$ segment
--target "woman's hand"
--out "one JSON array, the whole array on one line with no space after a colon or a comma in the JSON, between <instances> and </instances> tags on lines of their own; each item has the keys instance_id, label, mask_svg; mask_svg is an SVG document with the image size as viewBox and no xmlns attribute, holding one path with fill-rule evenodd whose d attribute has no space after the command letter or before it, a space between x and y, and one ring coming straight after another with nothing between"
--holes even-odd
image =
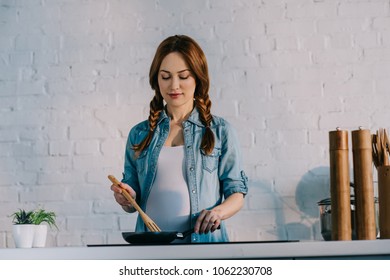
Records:
<instances>
[{"instance_id":1,"label":"woman's hand","mask_svg":"<svg viewBox=\"0 0 390 280\"><path fill-rule=\"evenodd\" d=\"M214 208L215 209L207 210L202 210L195 224L194 228L194 232L197 233L203 233L214 232L220 225L222 218L220 211L219 211Z\"/></svg>"},{"instance_id":2,"label":"woman's hand","mask_svg":"<svg viewBox=\"0 0 390 280\"><path fill-rule=\"evenodd\" d=\"M120 182L120 187L116 185L115 184L111 185L111 189L114 193L114 197L117 203L122 206L123 209L127 212L134 212L135 210L133 206L131 204L125 197L122 193L123 191L127 191L135 200L136 198L136 192L127 184Z\"/></svg>"},{"instance_id":3,"label":"woman's hand","mask_svg":"<svg viewBox=\"0 0 390 280\"><path fill-rule=\"evenodd\" d=\"M194 233L203 233L214 232L220 225L222 220L228 219L235 214L242 208L244 201L244 195L241 193L234 193L227 198L223 203L217 206L210 210L202 210L195 224L194 229Z\"/></svg>"}]
</instances>

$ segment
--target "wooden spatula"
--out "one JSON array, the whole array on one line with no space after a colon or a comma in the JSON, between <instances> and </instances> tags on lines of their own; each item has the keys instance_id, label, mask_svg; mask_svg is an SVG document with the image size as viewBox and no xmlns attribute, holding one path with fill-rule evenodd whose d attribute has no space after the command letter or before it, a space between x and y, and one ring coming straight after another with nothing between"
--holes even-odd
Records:
<instances>
[{"instance_id":1,"label":"wooden spatula","mask_svg":"<svg viewBox=\"0 0 390 280\"><path fill-rule=\"evenodd\" d=\"M108 175L108 179L115 185L121 188L122 189L122 193L125 197L131 204L139 213L141 217L148 229L152 232L161 232L161 230L153 220L142 210L134 199L128 192L128 191L120 186L120 182L112 175Z\"/></svg>"}]
</instances>

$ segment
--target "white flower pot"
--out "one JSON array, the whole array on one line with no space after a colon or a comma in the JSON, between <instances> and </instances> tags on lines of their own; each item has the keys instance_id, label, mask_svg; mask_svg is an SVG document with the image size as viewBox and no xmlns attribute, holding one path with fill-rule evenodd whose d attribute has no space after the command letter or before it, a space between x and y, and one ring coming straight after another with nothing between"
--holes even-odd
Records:
<instances>
[{"instance_id":1,"label":"white flower pot","mask_svg":"<svg viewBox=\"0 0 390 280\"><path fill-rule=\"evenodd\" d=\"M35 225L31 224L14 224L13 227L13 236L16 248L32 248L33 241L34 239L35 229Z\"/></svg>"},{"instance_id":2,"label":"white flower pot","mask_svg":"<svg viewBox=\"0 0 390 280\"><path fill-rule=\"evenodd\" d=\"M35 225L35 232L34 236L33 243L32 247L36 247L34 248L41 247L45 247L46 243L48 228L46 224Z\"/></svg>"}]
</instances>

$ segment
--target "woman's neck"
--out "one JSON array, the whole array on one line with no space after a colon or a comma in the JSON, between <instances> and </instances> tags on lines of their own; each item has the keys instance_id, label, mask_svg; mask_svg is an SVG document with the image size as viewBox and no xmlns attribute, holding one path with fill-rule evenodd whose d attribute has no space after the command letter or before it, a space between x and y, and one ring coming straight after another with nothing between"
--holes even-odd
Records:
<instances>
[{"instance_id":1,"label":"woman's neck","mask_svg":"<svg viewBox=\"0 0 390 280\"><path fill-rule=\"evenodd\" d=\"M190 115L194 107L190 108L177 108L167 107L167 114L170 118L172 122L176 123L180 123L186 120Z\"/></svg>"}]
</instances>

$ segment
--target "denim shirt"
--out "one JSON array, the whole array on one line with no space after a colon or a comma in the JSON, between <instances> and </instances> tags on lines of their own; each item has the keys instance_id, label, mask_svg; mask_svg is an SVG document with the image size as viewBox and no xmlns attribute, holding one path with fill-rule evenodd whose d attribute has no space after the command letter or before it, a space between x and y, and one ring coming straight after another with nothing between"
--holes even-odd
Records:
<instances>
[{"instance_id":1,"label":"denim shirt","mask_svg":"<svg viewBox=\"0 0 390 280\"><path fill-rule=\"evenodd\" d=\"M200 122L198 110L195 108L187 120L183 122L186 174L190 197L191 217L189 226L193 228L197 218L203 209L211 209L219 204L233 193L247 193L247 178L241 167L241 156L237 136L231 125L222 118L214 116L210 127L214 133L215 139L214 149L210 155L206 155L200 148L201 141L206 127ZM124 171L122 182L127 183L137 192L137 202L145 212L146 203L155 177L158 158L162 147L168 138L170 120L166 113L162 111L158 120L153 137L149 146L136 157L132 146L141 142L149 132L148 120L144 121L132 128L129 134L126 147ZM228 237L226 227L222 221L220 228L212 233L191 235L191 242L228 242ZM135 231L148 231L142 220L138 215Z\"/></svg>"}]
</instances>

